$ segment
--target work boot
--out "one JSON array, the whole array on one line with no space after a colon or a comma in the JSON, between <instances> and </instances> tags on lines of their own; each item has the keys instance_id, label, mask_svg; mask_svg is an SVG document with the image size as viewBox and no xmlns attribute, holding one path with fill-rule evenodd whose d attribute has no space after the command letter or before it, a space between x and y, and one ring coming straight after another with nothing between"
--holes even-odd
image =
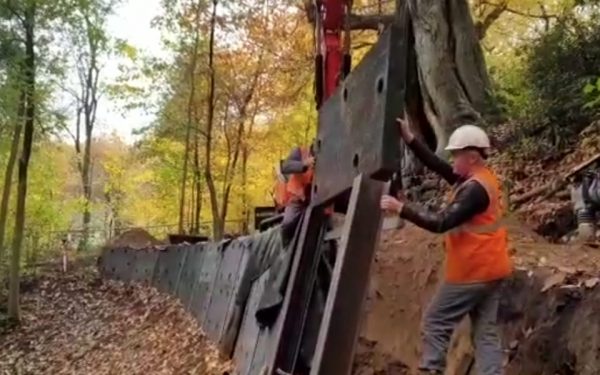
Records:
<instances>
[{"instance_id":1,"label":"work boot","mask_svg":"<svg viewBox=\"0 0 600 375\"><path fill-rule=\"evenodd\" d=\"M595 239L596 230L595 226L591 223L580 223L578 226L578 235L576 240L578 244L579 243L593 242Z\"/></svg>"}]
</instances>

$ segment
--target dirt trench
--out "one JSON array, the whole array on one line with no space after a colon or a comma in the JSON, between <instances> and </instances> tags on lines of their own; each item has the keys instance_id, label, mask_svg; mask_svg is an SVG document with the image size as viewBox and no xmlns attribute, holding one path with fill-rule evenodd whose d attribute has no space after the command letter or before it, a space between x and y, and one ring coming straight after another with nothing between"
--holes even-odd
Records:
<instances>
[{"instance_id":1,"label":"dirt trench","mask_svg":"<svg viewBox=\"0 0 600 375\"><path fill-rule=\"evenodd\" d=\"M514 275L504 286L499 316L503 327L503 346L505 350L505 374L510 375L561 375L578 374L585 375L600 374L600 271L600 249L584 246L551 244L515 221L508 227L511 234L510 246L516 270ZM420 351L420 323L422 314L438 283L442 280L443 254L440 237L410 226L401 231L386 235L376 256L365 317L356 357L354 373L362 375L389 374L415 374ZM472 347L470 342L468 321L464 321L456 332L448 358L447 374L476 374L472 360Z\"/></svg>"}]
</instances>

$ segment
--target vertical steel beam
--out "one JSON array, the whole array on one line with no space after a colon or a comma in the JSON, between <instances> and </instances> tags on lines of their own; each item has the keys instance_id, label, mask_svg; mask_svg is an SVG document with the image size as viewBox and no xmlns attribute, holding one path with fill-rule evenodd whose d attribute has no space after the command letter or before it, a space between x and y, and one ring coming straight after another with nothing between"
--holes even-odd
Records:
<instances>
[{"instance_id":1,"label":"vertical steel beam","mask_svg":"<svg viewBox=\"0 0 600 375\"><path fill-rule=\"evenodd\" d=\"M369 281L369 276L379 238L382 217L379 203L383 190L384 183L370 179L361 173L354 181L348 210L342 234L341 243L339 248L319 333L315 354L311 369L311 375L341 375L350 374L356 343L360 328L360 323Z\"/></svg>"},{"instance_id":2,"label":"vertical steel beam","mask_svg":"<svg viewBox=\"0 0 600 375\"><path fill-rule=\"evenodd\" d=\"M284 302L280 314L281 323L274 334L273 351L267 361L268 370L270 374L277 374L279 369L285 373L292 373L297 355L297 350L300 344L309 302L314 282L314 277L318 264L320 255L318 249L323 239L325 218L322 207L309 207L306 212L297 244Z\"/></svg>"}]
</instances>

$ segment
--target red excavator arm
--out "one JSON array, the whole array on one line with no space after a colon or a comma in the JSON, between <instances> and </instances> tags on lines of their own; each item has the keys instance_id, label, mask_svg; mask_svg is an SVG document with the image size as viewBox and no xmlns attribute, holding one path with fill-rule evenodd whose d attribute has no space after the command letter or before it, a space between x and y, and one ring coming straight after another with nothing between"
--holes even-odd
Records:
<instances>
[{"instance_id":1,"label":"red excavator arm","mask_svg":"<svg viewBox=\"0 0 600 375\"><path fill-rule=\"evenodd\" d=\"M349 29L345 27L345 15L349 13L351 3L350 0L315 0L315 40L316 46L315 65L315 85L316 92L315 97L317 108L321 107L322 103L332 95L341 79L345 77L350 72L351 64L349 36Z\"/></svg>"}]
</instances>

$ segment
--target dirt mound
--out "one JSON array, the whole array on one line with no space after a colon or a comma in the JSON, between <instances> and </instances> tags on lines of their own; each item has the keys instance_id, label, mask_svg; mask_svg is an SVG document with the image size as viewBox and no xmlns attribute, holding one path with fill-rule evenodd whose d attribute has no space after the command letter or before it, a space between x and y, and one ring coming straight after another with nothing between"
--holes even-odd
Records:
<instances>
[{"instance_id":1,"label":"dirt mound","mask_svg":"<svg viewBox=\"0 0 600 375\"><path fill-rule=\"evenodd\" d=\"M180 374L184 373L205 374L222 374L230 369L229 363L220 360L216 350L201 333L197 324L174 298L163 295L152 289L136 285L126 285L116 282L107 282L99 279L94 267L79 269L77 273L46 275L41 278L37 287L22 296L22 325L7 332L0 332L0 373L29 374Z\"/></svg>"},{"instance_id":2,"label":"dirt mound","mask_svg":"<svg viewBox=\"0 0 600 375\"><path fill-rule=\"evenodd\" d=\"M530 199L516 205L517 212L521 220L545 236L555 241L561 240L564 236L575 228L575 221L570 202L570 196L565 181L561 181L560 176L566 175L577 166L600 152L600 121L592 124L582 131L577 139L571 146L560 150L550 145L544 145L539 139L531 138L524 138L519 142L514 142L491 158L491 162L503 181L508 183L511 201L517 200L521 197L552 182L557 184L537 194ZM557 190L552 194L547 193L552 190Z\"/></svg>"},{"instance_id":3,"label":"dirt mound","mask_svg":"<svg viewBox=\"0 0 600 375\"><path fill-rule=\"evenodd\" d=\"M134 228L126 231L122 233L118 236L114 238L105 245L105 248L111 248L128 247L138 249L161 245L164 244L158 240L145 230L141 228Z\"/></svg>"},{"instance_id":4,"label":"dirt mound","mask_svg":"<svg viewBox=\"0 0 600 375\"><path fill-rule=\"evenodd\" d=\"M600 369L600 359L589 359L593 352L584 344L591 339L589 334L577 336L571 332L585 332L587 321L600 331L600 316L591 320L587 316L593 311L600 311L600 288L595 288L600 282L596 277L600 268L600 251L594 248L551 244L513 219L509 221L511 250L517 273L506 286L503 296L501 313L504 325L506 350L508 354L506 375L539 374L590 374L599 372L569 372L563 369L572 367ZM381 246L376 255L365 320L362 332L362 350L357 358L361 363L386 363L390 365L401 363L414 371L417 365L420 351L420 323L423 312L443 275L443 251L440 237L408 225L402 231L387 233L382 239ZM469 374L456 369L464 367L472 356L468 325L465 321L455 335L449 359L448 374ZM375 368L382 368L386 365L378 364Z\"/></svg>"},{"instance_id":5,"label":"dirt mound","mask_svg":"<svg viewBox=\"0 0 600 375\"><path fill-rule=\"evenodd\" d=\"M376 342L360 338L358 344L357 351L355 355L354 363L352 373L354 375L405 375L410 374L410 368L400 361L394 359L389 355L379 349Z\"/></svg>"}]
</instances>

